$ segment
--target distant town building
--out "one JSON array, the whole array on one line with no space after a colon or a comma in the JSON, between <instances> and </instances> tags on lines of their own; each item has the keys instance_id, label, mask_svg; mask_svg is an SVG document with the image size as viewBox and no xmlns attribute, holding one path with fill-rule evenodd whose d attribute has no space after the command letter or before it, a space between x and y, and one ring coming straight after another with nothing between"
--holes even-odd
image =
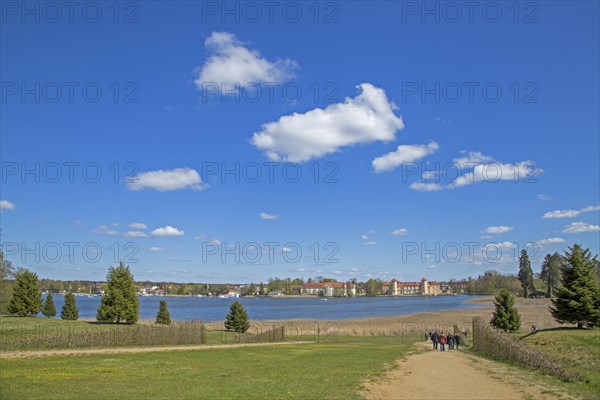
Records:
<instances>
[{"instance_id":1,"label":"distant town building","mask_svg":"<svg viewBox=\"0 0 600 400\"><path fill-rule=\"evenodd\" d=\"M329 297L337 296L341 296L356 295L356 289L355 285L351 282L323 282L319 283L307 283L299 285L300 295L315 295Z\"/></svg>"},{"instance_id":2,"label":"distant town building","mask_svg":"<svg viewBox=\"0 0 600 400\"><path fill-rule=\"evenodd\" d=\"M448 293L452 291L450 286L444 283L435 281L429 282L426 278L422 278L420 282L399 282L395 278L388 282L383 283L383 293L391 296L410 295L436 295Z\"/></svg>"}]
</instances>

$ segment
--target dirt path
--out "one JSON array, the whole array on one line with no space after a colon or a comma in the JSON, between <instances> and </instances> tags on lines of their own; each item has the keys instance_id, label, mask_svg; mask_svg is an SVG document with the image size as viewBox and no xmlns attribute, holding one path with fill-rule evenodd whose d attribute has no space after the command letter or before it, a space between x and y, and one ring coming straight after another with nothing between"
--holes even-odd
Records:
<instances>
[{"instance_id":1,"label":"dirt path","mask_svg":"<svg viewBox=\"0 0 600 400\"><path fill-rule=\"evenodd\" d=\"M366 383L363 396L369 400L392 399L458 399L463 400L474 399L478 400L541 399L572 399L562 388L552 388L527 378L526 374L520 369L497 363L459 351L444 352L432 351L430 344L419 343L415 353L402 360L398 360L396 367L379 380Z\"/></svg>"},{"instance_id":2,"label":"dirt path","mask_svg":"<svg viewBox=\"0 0 600 400\"><path fill-rule=\"evenodd\" d=\"M138 353L161 352L179 351L200 350L222 349L244 347L272 346L311 343L313 342L301 342L290 341L286 342L264 343L247 343L219 345L203 345L181 346L147 347L104 348L98 349L78 349L56 350L27 351L13 352L0 352L0 360L11 359L17 359L37 357L67 356L74 355L111 354L125 354Z\"/></svg>"}]
</instances>

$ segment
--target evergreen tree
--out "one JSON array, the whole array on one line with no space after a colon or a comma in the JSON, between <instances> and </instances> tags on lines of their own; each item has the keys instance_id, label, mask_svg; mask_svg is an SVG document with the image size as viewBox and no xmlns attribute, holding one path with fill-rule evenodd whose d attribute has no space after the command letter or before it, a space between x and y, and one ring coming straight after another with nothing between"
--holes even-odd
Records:
<instances>
[{"instance_id":1,"label":"evergreen tree","mask_svg":"<svg viewBox=\"0 0 600 400\"><path fill-rule=\"evenodd\" d=\"M240 302L234 301L230 306L230 311L226 318L224 325L227 330L244 333L249 329L250 324L249 319L247 313L245 309Z\"/></svg>"},{"instance_id":2,"label":"evergreen tree","mask_svg":"<svg viewBox=\"0 0 600 400\"><path fill-rule=\"evenodd\" d=\"M504 289L495 297L494 306L495 304L495 311L493 312L493 316L490 322L492 326L505 331L514 332L518 331L521 325L520 316L514 304L514 297L508 290Z\"/></svg>"},{"instance_id":3,"label":"evergreen tree","mask_svg":"<svg viewBox=\"0 0 600 400\"><path fill-rule=\"evenodd\" d=\"M48 293L43 306L42 310L42 314L49 318L54 317L57 313L53 300L53 297L51 293Z\"/></svg>"},{"instance_id":4,"label":"evergreen tree","mask_svg":"<svg viewBox=\"0 0 600 400\"><path fill-rule=\"evenodd\" d=\"M547 254L541 266L540 278L545 284L547 288L547 297L552 298L554 294L554 291L558 285L560 281L560 270L562 262L561 257L556 251L553 255Z\"/></svg>"},{"instance_id":5,"label":"evergreen tree","mask_svg":"<svg viewBox=\"0 0 600 400\"><path fill-rule=\"evenodd\" d=\"M9 302L8 309L9 313L18 315L19 316L34 316L40 312L42 308L42 297L37 274L36 274L25 269L22 269L15 274L15 285L10 303Z\"/></svg>"},{"instance_id":6,"label":"evergreen tree","mask_svg":"<svg viewBox=\"0 0 600 400\"><path fill-rule=\"evenodd\" d=\"M8 311L8 307L10 300L12 296L12 290L14 285L14 281L10 278L14 277L15 271L13 266L11 262L4 258L4 253L0 249L0 313L4 313Z\"/></svg>"},{"instance_id":7,"label":"evergreen tree","mask_svg":"<svg viewBox=\"0 0 600 400\"><path fill-rule=\"evenodd\" d=\"M126 267L122 261L118 267L110 267L107 276L107 283L106 294L102 296L100 308L97 311L97 320L103 322L114 322L119 323L123 321L130 323L136 323L139 317L139 301L131 272L128 267Z\"/></svg>"},{"instance_id":8,"label":"evergreen tree","mask_svg":"<svg viewBox=\"0 0 600 400\"><path fill-rule=\"evenodd\" d=\"M167 302L161 299L160 303L159 310L156 317L156 324L169 325L171 324L170 314L167 307Z\"/></svg>"},{"instance_id":9,"label":"evergreen tree","mask_svg":"<svg viewBox=\"0 0 600 400\"><path fill-rule=\"evenodd\" d=\"M565 253L564 260L561 269L562 276L561 280L562 286L556 289L556 296L552 301L553 305L550 310L555 319L561 323L576 323L578 328L582 328L585 324L589 326L600 326L600 288L595 278L595 266L597 262L596 258L592 257L589 249L582 249L577 243Z\"/></svg>"},{"instance_id":10,"label":"evergreen tree","mask_svg":"<svg viewBox=\"0 0 600 400\"><path fill-rule=\"evenodd\" d=\"M64 304L61 311L61 319L66 320L74 320L72 321L78 320L79 316L78 308L77 308L74 294L71 292L67 292L64 297Z\"/></svg>"},{"instance_id":11,"label":"evergreen tree","mask_svg":"<svg viewBox=\"0 0 600 400\"><path fill-rule=\"evenodd\" d=\"M519 261L519 269L518 278L521 283L523 289L524 297L528 298L530 293L533 291L533 272L531 268L531 265L527 251L523 249L520 256Z\"/></svg>"}]
</instances>

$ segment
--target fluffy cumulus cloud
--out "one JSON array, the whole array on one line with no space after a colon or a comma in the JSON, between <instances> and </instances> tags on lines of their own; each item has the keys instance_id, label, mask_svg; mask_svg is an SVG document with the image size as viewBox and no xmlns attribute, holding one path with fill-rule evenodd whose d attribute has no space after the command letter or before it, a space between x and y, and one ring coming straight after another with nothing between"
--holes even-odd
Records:
<instances>
[{"instance_id":1,"label":"fluffy cumulus cloud","mask_svg":"<svg viewBox=\"0 0 600 400\"><path fill-rule=\"evenodd\" d=\"M138 191L146 189L151 189L163 192L190 188L194 190L201 190L204 188L201 177L196 170L189 168L177 168L170 170L161 170L142 172L133 177L127 185L130 190Z\"/></svg>"},{"instance_id":2,"label":"fluffy cumulus cloud","mask_svg":"<svg viewBox=\"0 0 600 400\"><path fill-rule=\"evenodd\" d=\"M438 191L443 189L443 188L440 184L431 182L413 182L410 186L411 189L418 191Z\"/></svg>"},{"instance_id":3,"label":"fluffy cumulus cloud","mask_svg":"<svg viewBox=\"0 0 600 400\"><path fill-rule=\"evenodd\" d=\"M230 91L248 84L273 83L280 83L288 80L294 76L294 70L297 66L295 62L288 59L272 61L267 60L256 50L249 49L234 35L228 32L214 32L204 41L209 56L200 70L195 83L200 90L207 90L209 85L219 90L226 90Z\"/></svg>"},{"instance_id":4,"label":"fluffy cumulus cloud","mask_svg":"<svg viewBox=\"0 0 600 400\"><path fill-rule=\"evenodd\" d=\"M0 210L14 210L16 207L13 203L7 200L0 200Z\"/></svg>"},{"instance_id":5,"label":"fluffy cumulus cloud","mask_svg":"<svg viewBox=\"0 0 600 400\"><path fill-rule=\"evenodd\" d=\"M596 232L600 231L600 226L586 223L584 222L574 222L564 227L566 228L562 231L564 233L571 234L589 232Z\"/></svg>"},{"instance_id":6,"label":"fluffy cumulus cloud","mask_svg":"<svg viewBox=\"0 0 600 400\"><path fill-rule=\"evenodd\" d=\"M184 235L184 231L178 229L171 226L166 226L154 230L151 232L151 236L156 237L165 237L182 236Z\"/></svg>"},{"instance_id":7,"label":"fluffy cumulus cloud","mask_svg":"<svg viewBox=\"0 0 600 400\"><path fill-rule=\"evenodd\" d=\"M569 209L561 210L556 210L545 213L543 216L544 219L559 218L570 218L578 216L581 214L586 213L592 212L600 210L600 205L595 206L588 206L578 210Z\"/></svg>"},{"instance_id":8,"label":"fluffy cumulus cloud","mask_svg":"<svg viewBox=\"0 0 600 400\"><path fill-rule=\"evenodd\" d=\"M415 162L439 150L439 145L433 141L426 145L399 145L395 151L376 158L372 161L372 165L375 172L391 171L401 165L404 164Z\"/></svg>"},{"instance_id":9,"label":"fluffy cumulus cloud","mask_svg":"<svg viewBox=\"0 0 600 400\"><path fill-rule=\"evenodd\" d=\"M527 181L534 182L538 174L544 172L533 162L528 160L512 164L495 161L492 157L484 155L480 152L463 152L464 156L453 159L454 164L460 173L469 171L457 177L448 187L453 188L463 187L474 183L487 182L510 181L518 182L521 181Z\"/></svg>"},{"instance_id":10,"label":"fluffy cumulus cloud","mask_svg":"<svg viewBox=\"0 0 600 400\"><path fill-rule=\"evenodd\" d=\"M92 233L97 234L102 234L110 236L114 236L119 235L119 231L110 228L106 225L100 225L93 230Z\"/></svg>"},{"instance_id":11,"label":"fluffy cumulus cloud","mask_svg":"<svg viewBox=\"0 0 600 400\"><path fill-rule=\"evenodd\" d=\"M536 243L543 246L546 245L561 243L565 243L567 241L566 240L562 238L555 237L553 238L549 238L538 240Z\"/></svg>"},{"instance_id":12,"label":"fluffy cumulus cloud","mask_svg":"<svg viewBox=\"0 0 600 400\"><path fill-rule=\"evenodd\" d=\"M124 237L131 238L142 238L147 237L147 234L145 232L139 231L129 231L124 234Z\"/></svg>"},{"instance_id":13,"label":"fluffy cumulus cloud","mask_svg":"<svg viewBox=\"0 0 600 400\"><path fill-rule=\"evenodd\" d=\"M129 228L138 230L142 230L147 229L147 226L145 224L141 223L132 223L128 225Z\"/></svg>"},{"instance_id":14,"label":"fluffy cumulus cloud","mask_svg":"<svg viewBox=\"0 0 600 400\"><path fill-rule=\"evenodd\" d=\"M401 229L397 229L389 233L392 235L399 236L406 236L404 235L408 234L408 230L404 228L399 228Z\"/></svg>"},{"instance_id":15,"label":"fluffy cumulus cloud","mask_svg":"<svg viewBox=\"0 0 600 400\"><path fill-rule=\"evenodd\" d=\"M513 227L500 225L502 226L491 226L485 229L485 232L491 234L496 234L505 233L510 231L513 230Z\"/></svg>"},{"instance_id":16,"label":"fluffy cumulus cloud","mask_svg":"<svg viewBox=\"0 0 600 400\"><path fill-rule=\"evenodd\" d=\"M359 94L353 98L346 98L344 102L330 105L323 109L317 108L302 114L296 113L282 117L277 121L264 124L259 132L254 133L251 142L259 149L265 152L268 158L275 161L303 162L339 151L342 147L379 141L387 142L393 140L397 131L404 127L402 118L395 115L394 111L397 107L389 101L384 91L368 83L364 83L358 86Z\"/></svg>"},{"instance_id":17,"label":"fluffy cumulus cloud","mask_svg":"<svg viewBox=\"0 0 600 400\"><path fill-rule=\"evenodd\" d=\"M279 219L279 217L278 215L270 214L265 212L261 212L259 215L259 217L263 220L275 220Z\"/></svg>"}]
</instances>

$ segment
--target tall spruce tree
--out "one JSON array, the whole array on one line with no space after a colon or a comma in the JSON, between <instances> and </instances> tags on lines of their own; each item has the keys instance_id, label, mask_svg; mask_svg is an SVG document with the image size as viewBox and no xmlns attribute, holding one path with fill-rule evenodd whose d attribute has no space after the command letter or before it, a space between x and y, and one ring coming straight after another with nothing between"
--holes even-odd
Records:
<instances>
[{"instance_id":1,"label":"tall spruce tree","mask_svg":"<svg viewBox=\"0 0 600 400\"><path fill-rule=\"evenodd\" d=\"M53 297L51 293L49 291L44 302L42 310L42 314L49 318L54 317L57 313L56 308L53 301Z\"/></svg>"},{"instance_id":2,"label":"tall spruce tree","mask_svg":"<svg viewBox=\"0 0 600 400\"><path fill-rule=\"evenodd\" d=\"M103 322L114 322L119 323L123 321L129 324L137 322L139 315L139 301L134 283L133 276L127 266L121 261L119 267L110 267L107 276L107 283L106 294L102 296L101 303L96 316L97 320Z\"/></svg>"},{"instance_id":3,"label":"tall spruce tree","mask_svg":"<svg viewBox=\"0 0 600 400\"><path fill-rule=\"evenodd\" d=\"M595 274L596 258L592 256L589 249L582 249L580 245L575 244L565 254L561 270L562 276L561 280L562 286L556 289L556 296L552 301L553 305L550 310L555 319L561 323L575 323L579 329L585 325L590 326L600 326L600 287L596 280Z\"/></svg>"},{"instance_id":4,"label":"tall spruce tree","mask_svg":"<svg viewBox=\"0 0 600 400\"><path fill-rule=\"evenodd\" d=\"M166 325L170 325L171 323L170 314L167 307L167 302L163 300L160 300L159 310L156 317L156 324Z\"/></svg>"},{"instance_id":5,"label":"tall spruce tree","mask_svg":"<svg viewBox=\"0 0 600 400\"><path fill-rule=\"evenodd\" d=\"M8 306L9 313L18 315L19 316L34 316L40 312L42 308L42 300L40 287L37 274L36 274L25 269L22 269L15 273L15 287L14 287L11 300Z\"/></svg>"},{"instance_id":6,"label":"tall spruce tree","mask_svg":"<svg viewBox=\"0 0 600 400\"><path fill-rule=\"evenodd\" d=\"M61 319L66 320L74 320L72 321L78 320L79 316L79 312L76 304L75 295L71 292L67 292L64 297L64 304L61 311Z\"/></svg>"},{"instance_id":7,"label":"tall spruce tree","mask_svg":"<svg viewBox=\"0 0 600 400\"><path fill-rule=\"evenodd\" d=\"M510 332L515 332L519 330L521 324L520 316L514 304L515 302L513 295L508 290L504 289L495 297L494 306L495 304L495 311L493 312L493 316L490 322L492 326Z\"/></svg>"},{"instance_id":8,"label":"tall spruce tree","mask_svg":"<svg viewBox=\"0 0 600 400\"><path fill-rule=\"evenodd\" d=\"M246 311L242 304L238 301L234 301L230 306L230 311L227 316L224 324L226 329L232 331L244 333L249 329L250 324L248 316Z\"/></svg>"},{"instance_id":9,"label":"tall spruce tree","mask_svg":"<svg viewBox=\"0 0 600 400\"><path fill-rule=\"evenodd\" d=\"M519 267L518 278L521 283L523 290L523 295L527 299L533 290L533 273L531 265L527 251L523 249L520 256L519 261Z\"/></svg>"},{"instance_id":10,"label":"tall spruce tree","mask_svg":"<svg viewBox=\"0 0 600 400\"><path fill-rule=\"evenodd\" d=\"M554 294L555 288L559 285L560 281L560 269L562 264L562 260L560 255L556 251L553 255L548 254L546 255L541 266L540 278L545 284L547 288L547 297L552 298Z\"/></svg>"}]
</instances>

